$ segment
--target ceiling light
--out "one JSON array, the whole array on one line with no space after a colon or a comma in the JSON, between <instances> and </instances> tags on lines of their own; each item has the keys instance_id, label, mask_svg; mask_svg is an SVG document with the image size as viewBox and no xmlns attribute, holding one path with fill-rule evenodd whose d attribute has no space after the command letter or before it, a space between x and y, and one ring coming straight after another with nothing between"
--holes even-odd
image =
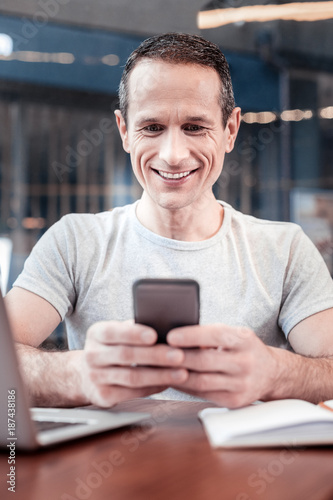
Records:
<instances>
[{"instance_id":1,"label":"ceiling light","mask_svg":"<svg viewBox=\"0 0 333 500\"><path fill-rule=\"evenodd\" d=\"M319 116L322 118L327 119L333 119L333 106L328 106L330 107L321 108L319 112Z\"/></svg>"},{"instance_id":2,"label":"ceiling light","mask_svg":"<svg viewBox=\"0 0 333 500\"><path fill-rule=\"evenodd\" d=\"M313 117L313 112L310 110L306 110L295 109L291 110L284 110L281 114L281 119L284 121L299 121L303 120L310 119Z\"/></svg>"},{"instance_id":3,"label":"ceiling light","mask_svg":"<svg viewBox=\"0 0 333 500\"><path fill-rule=\"evenodd\" d=\"M32 51L16 51L18 52L13 52L9 55L5 56L0 54L0 61L11 61L15 60L23 62L42 63L49 63L70 64L74 63L75 59L74 55L70 53L51 53Z\"/></svg>"},{"instance_id":4,"label":"ceiling light","mask_svg":"<svg viewBox=\"0 0 333 500\"><path fill-rule=\"evenodd\" d=\"M119 57L115 54L109 54L104 56L103 56L101 60L102 62L103 63L109 66L114 66L118 65L120 61Z\"/></svg>"},{"instance_id":5,"label":"ceiling light","mask_svg":"<svg viewBox=\"0 0 333 500\"><path fill-rule=\"evenodd\" d=\"M13 47L13 40L10 36L6 34L0 33L0 55L7 56L8 56L12 53Z\"/></svg>"},{"instance_id":6,"label":"ceiling light","mask_svg":"<svg viewBox=\"0 0 333 500\"><path fill-rule=\"evenodd\" d=\"M242 116L242 120L246 123L258 123L265 124L270 123L276 120L277 116L275 112L263 111L265 112L260 112L256 113L252 112L248 112L243 115Z\"/></svg>"},{"instance_id":7,"label":"ceiling light","mask_svg":"<svg viewBox=\"0 0 333 500\"><path fill-rule=\"evenodd\" d=\"M43 229L45 226L46 228L46 222L44 218L38 217L24 217L22 221L22 226L26 229Z\"/></svg>"},{"instance_id":8,"label":"ceiling light","mask_svg":"<svg viewBox=\"0 0 333 500\"><path fill-rule=\"evenodd\" d=\"M236 8L227 8L202 11L198 13L197 22L199 29L208 29L234 23L245 22L263 22L277 20L310 21L315 21L333 19L333 1L320 1L318 2L310 2L267 5L255 5Z\"/></svg>"},{"instance_id":9,"label":"ceiling light","mask_svg":"<svg viewBox=\"0 0 333 500\"><path fill-rule=\"evenodd\" d=\"M289 109L281 112L281 113L269 111L255 112L246 112L242 114L241 119L244 123L251 124L267 124L275 121L279 119L286 121L294 121L296 122L304 120L308 120L312 118L316 114L313 110ZM321 118L333 119L333 106L329 106L331 107L321 108L318 113Z\"/></svg>"}]
</instances>

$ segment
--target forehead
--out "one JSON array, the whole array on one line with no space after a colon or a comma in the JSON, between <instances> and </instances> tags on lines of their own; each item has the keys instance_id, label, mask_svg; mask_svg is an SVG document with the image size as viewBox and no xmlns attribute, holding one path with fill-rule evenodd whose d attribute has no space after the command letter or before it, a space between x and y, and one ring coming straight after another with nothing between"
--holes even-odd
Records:
<instances>
[{"instance_id":1,"label":"forehead","mask_svg":"<svg viewBox=\"0 0 333 500\"><path fill-rule=\"evenodd\" d=\"M180 63L174 64L165 62L161 60L143 59L138 62L129 75L128 88L128 97L129 111L139 108L143 106L153 105L157 106L178 104L182 102L186 105L210 106L219 106L219 100L221 88L221 82L218 73L212 68L195 64L186 64Z\"/></svg>"}]
</instances>

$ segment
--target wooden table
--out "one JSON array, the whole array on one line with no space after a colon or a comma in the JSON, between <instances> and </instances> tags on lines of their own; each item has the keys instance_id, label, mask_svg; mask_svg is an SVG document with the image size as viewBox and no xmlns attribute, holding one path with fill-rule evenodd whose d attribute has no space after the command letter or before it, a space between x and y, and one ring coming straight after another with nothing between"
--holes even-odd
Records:
<instances>
[{"instance_id":1,"label":"wooden table","mask_svg":"<svg viewBox=\"0 0 333 500\"><path fill-rule=\"evenodd\" d=\"M187 500L327 500L333 499L333 447L292 449L232 450L213 450L209 445L201 424L197 417L197 412L208 404L149 400L133 400L116 406L115 411L139 410L151 413L151 417L140 425L120 429L31 454L18 454L17 460L16 494L7 491L6 478L8 472L7 453L0 454L1 499L30 500Z\"/></svg>"}]
</instances>

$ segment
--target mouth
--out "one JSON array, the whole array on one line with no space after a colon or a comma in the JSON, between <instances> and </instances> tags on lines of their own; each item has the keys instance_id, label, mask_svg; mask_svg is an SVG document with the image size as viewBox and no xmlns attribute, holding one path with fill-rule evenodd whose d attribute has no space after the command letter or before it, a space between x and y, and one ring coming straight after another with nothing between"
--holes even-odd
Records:
<instances>
[{"instance_id":1,"label":"mouth","mask_svg":"<svg viewBox=\"0 0 333 500\"><path fill-rule=\"evenodd\" d=\"M196 171L194 170L174 173L158 170L153 169L155 173L156 173L164 179L169 180L176 180L183 179L188 177Z\"/></svg>"}]
</instances>

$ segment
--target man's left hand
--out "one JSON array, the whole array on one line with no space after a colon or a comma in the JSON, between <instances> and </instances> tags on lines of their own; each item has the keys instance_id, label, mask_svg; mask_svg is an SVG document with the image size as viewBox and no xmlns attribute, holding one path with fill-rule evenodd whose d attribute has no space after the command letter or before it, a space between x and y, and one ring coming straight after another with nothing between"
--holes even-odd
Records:
<instances>
[{"instance_id":1,"label":"man's left hand","mask_svg":"<svg viewBox=\"0 0 333 500\"><path fill-rule=\"evenodd\" d=\"M184 348L185 359L181 366L189 370L188 380L183 384L175 388L215 402L229 408L235 408L247 405L259 399L270 399L269 395L278 378L278 349L267 346L261 341L251 329L243 327L233 327L221 324L181 327L168 332L167 340L170 345L175 347Z\"/></svg>"}]
</instances>

